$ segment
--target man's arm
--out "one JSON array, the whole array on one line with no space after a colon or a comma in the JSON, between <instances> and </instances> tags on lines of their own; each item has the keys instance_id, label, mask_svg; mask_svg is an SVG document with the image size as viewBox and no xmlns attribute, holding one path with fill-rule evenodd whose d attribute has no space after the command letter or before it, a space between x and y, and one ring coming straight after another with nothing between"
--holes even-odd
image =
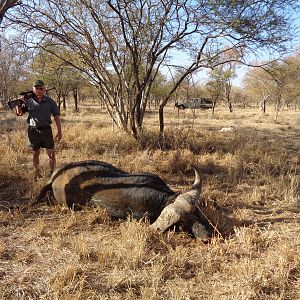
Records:
<instances>
[{"instance_id":1,"label":"man's arm","mask_svg":"<svg viewBox=\"0 0 300 300\"><path fill-rule=\"evenodd\" d=\"M55 115L54 118L56 125L57 129L57 133L55 138L58 142L59 141L63 138L62 137L61 122L60 117L59 115Z\"/></svg>"}]
</instances>

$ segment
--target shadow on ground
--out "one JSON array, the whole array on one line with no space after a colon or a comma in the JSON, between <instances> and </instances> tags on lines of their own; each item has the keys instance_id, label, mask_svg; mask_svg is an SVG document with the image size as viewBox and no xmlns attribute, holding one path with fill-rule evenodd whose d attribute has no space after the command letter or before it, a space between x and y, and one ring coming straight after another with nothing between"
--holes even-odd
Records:
<instances>
[{"instance_id":1,"label":"shadow on ground","mask_svg":"<svg viewBox=\"0 0 300 300\"><path fill-rule=\"evenodd\" d=\"M12 208L16 207L25 206L29 204L30 200L26 195L29 188L29 181L25 178L20 176L6 175L0 174L0 211L6 211Z\"/></svg>"}]
</instances>

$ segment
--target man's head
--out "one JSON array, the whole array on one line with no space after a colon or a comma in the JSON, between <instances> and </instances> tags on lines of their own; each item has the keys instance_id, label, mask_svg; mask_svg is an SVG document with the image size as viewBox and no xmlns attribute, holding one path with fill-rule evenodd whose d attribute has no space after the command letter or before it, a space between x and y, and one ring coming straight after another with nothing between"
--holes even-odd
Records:
<instances>
[{"instance_id":1,"label":"man's head","mask_svg":"<svg viewBox=\"0 0 300 300\"><path fill-rule=\"evenodd\" d=\"M37 96L38 98L42 98L44 96L45 90L45 85L43 81L41 80L36 80L34 83L33 87L33 91Z\"/></svg>"},{"instance_id":2,"label":"man's head","mask_svg":"<svg viewBox=\"0 0 300 300\"><path fill-rule=\"evenodd\" d=\"M33 85L33 87L43 87L44 89L45 85L43 80L36 80Z\"/></svg>"}]
</instances>

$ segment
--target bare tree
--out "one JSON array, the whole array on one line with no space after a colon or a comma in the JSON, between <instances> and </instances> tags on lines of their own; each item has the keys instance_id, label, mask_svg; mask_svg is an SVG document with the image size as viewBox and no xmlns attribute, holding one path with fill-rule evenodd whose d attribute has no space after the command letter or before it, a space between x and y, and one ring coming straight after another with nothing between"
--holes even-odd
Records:
<instances>
[{"instance_id":1,"label":"bare tree","mask_svg":"<svg viewBox=\"0 0 300 300\"><path fill-rule=\"evenodd\" d=\"M299 74L300 70L300 60L297 56L300 54L296 54L296 56L291 56L279 61L273 62L262 69L255 69L251 70L246 74L244 82L247 93L258 102L259 99L259 106L262 112L266 113L266 108L267 102L273 103L275 107L275 119L277 119L280 111L283 107L287 107L294 103L294 107L298 104L296 104L300 97L300 91L299 86L300 78Z\"/></svg>"},{"instance_id":2,"label":"bare tree","mask_svg":"<svg viewBox=\"0 0 300 300\"><path fill-rule=\"evenodd\" d=\"M184 0L143 0L137 1L115 0L57 0L29 1L18 7L10 14L11 21L19 25L21 30L26 30L25 37L33 36L30 41L51 52L51 45L59 45L64 47L71 53L63 58L66 62L82 71L97 88L103 97L108 111L114 122L138 139L142 127L144 114L154 81L159 71L167 66L169 70L184 69L182 75L169 89L159 106L160 133L163 137L164 127L164 108L182 82L191 74L203 68L210 68L236 60L247 65L244 54L248 51L262 51L267 49L284 50L284 43L290 39L289 30L290 14L287 12L298 4L297 0L222 1ZM241 54L237 60L223 54L233 49ZM175 49L178 57L181 53L189 56L186 60L171 59ZM53 51L53 55L60 55Z\"/></svg>"},{"instance_id":3,"label":"bare tree","mask_svg":"<svg viewBox=\"0 0 300 300\"><path fill-rule=\"evenodd\" d=\"M288 60L274 63L266 69L265 69L270 76L270 84L274 86L275 111L275 120L277 120L279 113L285 104L289 93L289 87L291 83L295 78L295 72L298 78L298 70L295 70Z\"/></svg>"},{"instance_id":4,"label":"bare tree","mask_svg":"<svg viewBox=\"0 0 300 300\"><path fill-rule=\"evenodd\" d=\"M19 91L20 92L26 88L27 88L27 82L29 75L29 70L28 65L30 61L30 53L26 52L17 41L14 41L10 39L5 39L4 37L0 37L0 41L3 45L0 54L0 101L3 107L6 105L7 100L11 99L17 96Z\"/></svg>"},{"instance_id":5,"label":"bare tree","mask_svg":"<svg viewBox=\"0 0 300 300\"><path fill-rule=\"evenodd\" d=\"M270 84L270 75L261 68L250 68L246 74L243 81L244 89L245 93L249 96L250 102L251 103L247 103L247 106L259 108L265 114L267 110L267 104L271 99L273 97L269 97L273 94L273 85Z\"/></svg>"}]
</instances>

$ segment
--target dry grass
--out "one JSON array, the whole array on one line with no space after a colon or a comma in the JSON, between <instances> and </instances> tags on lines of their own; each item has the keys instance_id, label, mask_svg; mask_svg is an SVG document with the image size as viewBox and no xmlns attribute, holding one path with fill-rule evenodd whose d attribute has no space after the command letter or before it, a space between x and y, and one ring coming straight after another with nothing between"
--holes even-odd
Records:
<instances>
[{"instance_id":1,"label":"dry grass","mask_svg":"<svg viewBox=\"0 0 300 300\"><path fill-rule=\"evenodd\" d=\"M141 145L111 125L104 112L98 108L94 110L83 110L79 113L66 112L63 117L64 140L57 145L58 164L85 159L96 159L109 162L127 171L142 171L157 173L175 190L187 190L192 183L193 175L189 165L196 164L201 168L204 180L203 200L208 204L203 210L205 217L215 225L220 233L207 242L193 239L187 233L171 231L161 235L150 230L146 221L127 220L112 221L103 210L89 208L79 211L74 211L60 207L38 206L30 209L27 205L37 194L47 178L34 182L31 167L31 157L26 148L24 118L16 118L9 112L0 112L0 299L174 299L178 300L199 299L296 299L300 299L300 233L299 166L300 120L298 111L283 111L275 124L271 115L265 117L255 110L240 110L231 115L219 108L214 116L205 111L197 111L195 120L191 112L185 111L178 116L176 109L167 109L165 148L161 151L157 136L157 115L153 112L146 115L147 126ZM230 133L220 133L219 128L235 125L235 130ZM47 159L44 153L41 160L43 172L47 175ZM8 209L17 205L18 209Z\"/></svg>"}]
</instances>

